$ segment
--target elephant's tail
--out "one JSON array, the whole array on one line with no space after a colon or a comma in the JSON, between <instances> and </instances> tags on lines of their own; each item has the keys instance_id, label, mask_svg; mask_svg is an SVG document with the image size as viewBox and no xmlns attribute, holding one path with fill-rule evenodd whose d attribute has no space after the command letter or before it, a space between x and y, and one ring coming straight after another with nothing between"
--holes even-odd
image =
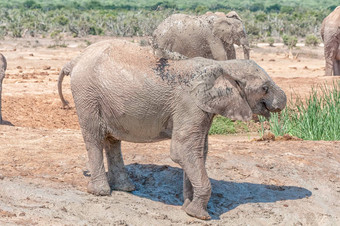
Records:
<instances>
[{"instance_id":1,"label":"elephant's tail","mask_svg":"<svg viewBox=\"0 0 340 226\"><path fill-rule=\"evenodd\" d=\"M65 108L68 106L68 101L65 100L63 95L62 92L62 83L65 75L70 75L70 74L72 71L74 64L73 66L72 62L68 62L68 63L64 65L59 74L58 83L58 90L59 96L61 100L64 109Z\"/></svg>"}]
</instances>

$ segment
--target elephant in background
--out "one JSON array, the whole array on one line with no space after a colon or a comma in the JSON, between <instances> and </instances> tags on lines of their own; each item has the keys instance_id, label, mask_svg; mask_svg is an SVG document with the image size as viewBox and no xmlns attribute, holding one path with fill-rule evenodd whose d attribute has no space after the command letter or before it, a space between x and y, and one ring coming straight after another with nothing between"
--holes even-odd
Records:
<instances>
[{"instance_id":1,"label":"elephant in background","mask_svg":"<svg viewBox=\"0 0 340 226\"><path fill-rule=\"evenodd\" d=\"M203 57L222 61L225 60L236 59L236 54L234 44L241 46L242 44L245 59L249 59L249 52L250 50L246 32L241 20L241 19L236 12L232 11L226 15L224 13L220 12L213 13L209 12L201 16L194 16L182 14L173 14L162 22L153 33L151 44L157 56L169 59L167 51L176 52L190 58L195 57Z\"/></svg>"},{"instance_id":2,"label":"elephant in background","mask_svg":"<svg viewBox=\"0 0 340 226\"><path fill-rule=\"evenodd\" d=\"M321 28L321 36L324 42L324 54L326 63L325 66L325 75L327 76L336 75L340 75L340 5L335 10L328 15L323 21Z\"/></svg>"},{"instance_id":3,"label":"elephant in background","mask_svg":"<svg viewBox=\"0 0 340 226\"><path fill-rule=\"evenodd\" d=\"M79 121L89 158L91 177L87 190L94 195L110 195L111 189L127 191L133 191L135 187L131 181L124 166L121 150L121 141L136 142L154 142L166 139L171 139L170 155L171 159L182 167L184 173L183 194L184 200L183 209L189 215L202 219L211 219L206 209L211 193L211 187L205 166L208 150L208 134L214 115L219 114L236 120L250 120L253 113L268 116L270 112L279 112L286 106L286 95L273 81L261 67L251 60L240 60L218 61L201 57L175 61L157 58L148 47L141 47L137 44L121 40L98 42L88 47L76 60L71 73L71 88ZM103 148L107 156L108 173L106 174L103 159Z\"/></svg>"},{"instance_id":4,"label":"elephant in background","mask_svg":"<svg viewBox=\"0 0 340 226\"><path fill-rule=\"evenodd\" d=\"M2 98L2 83L5 76L5 72L7 68L7 62L5 57L0 53L0 124L4 124L6 122L2 120L2 110L1 106Z\"/></svg>"}]
</instances>

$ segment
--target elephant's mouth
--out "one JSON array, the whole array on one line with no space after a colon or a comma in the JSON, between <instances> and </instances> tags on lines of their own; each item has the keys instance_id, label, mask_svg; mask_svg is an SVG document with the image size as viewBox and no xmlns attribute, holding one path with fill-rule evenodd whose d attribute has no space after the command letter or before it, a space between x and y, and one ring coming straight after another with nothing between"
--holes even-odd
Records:
<instances>
[{"instance_id":1,"label":"elephant's mouth","mask_svg":"<svg viewBox=\"0 0 340 226\"><path fill-rule=\"evenodd\" d=\"M270 114L271 110L269 109L264 101L261 101L257 106L257 108L252 112L255 114L261 115L267 118L271 117L270 116Z\"/></svg>"},{"instance_id":2,"label":"elephant's mouth","mask_svg":"<svg viewBox=\"0 0 340 226\"><path fill-rule=\"evenodd\" d=\"M279 112L283 109L273 107L269 107L266 103L265 101L261 101L261 114L267 118L271 117L270 116L271 111L272 112L274 112L272 113Z\"/></svg>"}]
</instances>

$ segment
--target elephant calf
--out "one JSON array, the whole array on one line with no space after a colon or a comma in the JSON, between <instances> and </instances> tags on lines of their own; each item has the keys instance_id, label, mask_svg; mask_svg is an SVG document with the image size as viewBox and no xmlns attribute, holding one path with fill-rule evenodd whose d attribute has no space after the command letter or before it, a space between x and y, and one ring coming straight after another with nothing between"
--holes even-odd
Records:
<instances>
[{"instance_id":1,"label":"elephant calf","mask_svg":"<svg viewBox=\"0 0 340 226\"><path fill-rule=\"evenodd\" d=\"M1 100L2 88L2 83L5 76L5 72L7 67L7 62L5 57L0 53L0 124L3 124L2 115L1 103L2 99Z\"/></svg>"},{"instance_id":2,"label":"elephant calf","mask_svg":"<svg viewBox=\"0 0 340 226\"><path fill-rule=\"evenodd\" d=\"M88 154L91 174L91 179L88 185L88 192L97 195L110 195L111 189L131 191L135 188L125 169L121 153L121 141L136 142L153 142L171 138L170 158L184 169L184 186L183 191L184 201L183 208L187 214L202 219L211 219L206 209L211 193L211 185L205 167L205 163L208 150L208 132L214 116L218 114L237 120L250 120L253 113L268 116L270 112L282 111L286 104L286 95L272 80L261 67L251 60L241 60L219 61L202 58L196 58L177 61L157 60L148 47L142 47L127 41L116 40L99 42L88 47L78 58L71 72L71 88L81 129ZM106 175L103 160L103 149L105 149L108 166L108 172Z\"/></svg>"}]
</instances>

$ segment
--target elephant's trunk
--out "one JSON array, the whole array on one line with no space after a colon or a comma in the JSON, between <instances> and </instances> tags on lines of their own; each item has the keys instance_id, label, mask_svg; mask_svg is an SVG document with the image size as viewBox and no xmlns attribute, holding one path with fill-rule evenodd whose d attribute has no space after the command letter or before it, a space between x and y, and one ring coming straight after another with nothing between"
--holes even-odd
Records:
<instances>
[{"instance_id":1,"label":"elephant's trunk","mask_svg":"<svg viewBox=\"0 0 340 226\"><path fill-rule=\"evenodd\" d=\"M245 59L249 60L250 58L250 53L249 55L250 50L249 43L247 39L242 39L241 42L241 44L243 48L244 55L244 59Z\"/></svg>"},{"instance_id":2,"label":"elephant's trunk","mask_svg":"<svg viewBox=\"0 0 340 226\"><path fill-rule=\"evenodd\" d=\"M266 101L265 100L267 109L271 112L279 112L283 110L286 107L287 99L286 95L283 90L279 87L275 85L276 86L272 87L272 91L271 95L272 99Z\"/></svg>"}]
</instances>

